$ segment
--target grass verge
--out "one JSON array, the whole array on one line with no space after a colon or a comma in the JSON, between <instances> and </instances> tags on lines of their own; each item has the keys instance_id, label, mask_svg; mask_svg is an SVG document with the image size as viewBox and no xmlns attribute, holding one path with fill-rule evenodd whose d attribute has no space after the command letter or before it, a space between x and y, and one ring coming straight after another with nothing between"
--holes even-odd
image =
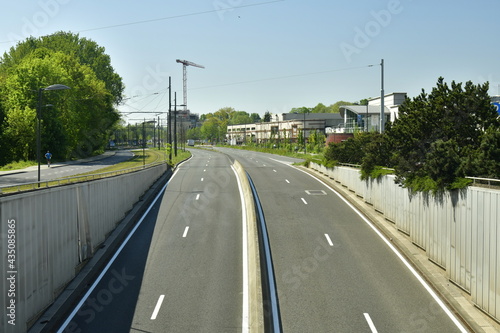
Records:
<instances>
[{"instance_id":1,"label":"grass verge","mask_svg":"<svg viewBox=\"0 0 500 333\"><path fill-rule=\"evenodd\" d=\"M141 148L140 150L134 150L134 157L124 162L89 172L75 175L71 177L53 180L38 184L26 184L10 187L2 188L0 193L8 193L32 190L39 188L43 188L63 185L73 183L98 179L125 173L136 170L144 165L147 165L159 162L167 162L168 156L164 150L145 149L144 154ZM175 165L190 157L191 153L188 151L178 151L177 157L173 153L172 160L172 164Z\"/></svg>"}]
</instances>

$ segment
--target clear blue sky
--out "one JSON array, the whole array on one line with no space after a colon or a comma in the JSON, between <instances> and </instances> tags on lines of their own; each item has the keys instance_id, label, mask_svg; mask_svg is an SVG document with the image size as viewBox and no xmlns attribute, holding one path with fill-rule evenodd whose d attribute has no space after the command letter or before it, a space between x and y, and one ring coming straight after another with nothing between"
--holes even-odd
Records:
<instances>
[{"instance_id":1,"label":"clear blue sky","mask_svg":"<svg viewBox=\"0 0 500 333\"><path fill-rule=\"evenodd\" d=\"M175 59L184 59L203 65L205 69L188 67L188 105L191 112L203 114L227 107L263 115L267 111L274 113L289 112L291 108L305 106L312 107L319 103L329 105L339 100L354 101L380 95L380 58L385 61L385 92L407 92L411 98L418 95L422 88L429 92L441 75L448 81L483 83L490 80L490 95L499 95L500 78L499 65L500 0L459 1L401 0L315 0L193 0L189 1L169 0L140 1L120 0L48 0L30 1L8 1L0 12L0 53L4 52L29 35L40 36L62 30L74 32L93 40L105 48L116 71L124 79L126 100L119 111L166 111L168 107L168 76L172 77L172 90L177 92L177 104L182 104L182 67ZM155 115L135 113L128 116L127 120L150 118Z\"/></svg>"}]
</instances>

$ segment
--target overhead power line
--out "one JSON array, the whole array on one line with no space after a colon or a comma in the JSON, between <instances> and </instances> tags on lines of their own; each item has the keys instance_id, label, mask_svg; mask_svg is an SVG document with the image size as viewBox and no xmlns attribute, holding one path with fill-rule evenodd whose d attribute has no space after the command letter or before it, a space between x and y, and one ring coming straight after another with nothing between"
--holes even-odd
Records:
<instances>
[{"instance_id":1,"label":"overhead power line","mask_svg":"<svg viewBox=\"0 0 500 333\"><path fill-rule=\"evenodd\" d=\"M202 89L227 86L243 84L254 83L266 81L277 80L298 77L307 76L334 72L350 70L372 67L375 65L366 65L364 66L354 67L338 69L324 71L307 73L297 74L290 75L277 77L267 78L252 80L229 83L207 86L200 87L190 88L190 90Z\"/></svg>"},{"instance_id":2,"label":"overhead power line","mask_svg":"<svg viewBox=\"0 0 500 333\"><path fill-rule=\"evenodd\" d=\"M112 25L98 27L85 29L77 31L77 33L108 29L121 27L142 24L155 22L175 19L206 14L217 12L223 10L219 8L220 9L216 9L205 11L195 12L191 13L175 15L166 17L144 20L124 23ZM237 9L242 8L259 6L272 4L273 3L285 1L286 0L275 0L271 1L263 2L252 4L243 5L237 6L231 6L230 9ZM0 41L0 44L7 43L19 42L22 40L10 40L6 41Z\"/></svg>"}]
</instances>

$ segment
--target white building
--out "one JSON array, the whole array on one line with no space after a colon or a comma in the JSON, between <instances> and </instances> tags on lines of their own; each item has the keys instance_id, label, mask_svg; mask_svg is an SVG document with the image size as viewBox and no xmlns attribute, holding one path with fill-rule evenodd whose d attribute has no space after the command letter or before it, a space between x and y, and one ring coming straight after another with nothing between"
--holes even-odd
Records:
<instances>
[{"instance_id":1,"label":"white building","mask_svg":"<svg viewBox=\"0 0 500 333\"><path fill-rule=\"evenodd\" d=\"M340 106L340 113L344 121L344 127L335 132L340 133L352 133L356 131L379 131L380 127L381 99L380 97L368 99L368 105L362 105ZM399 106L405 101L407 94L395 92L384 96L384 108L385 122L389 121L393 122L398 116L398 112Z\"/></svg>"},{"instance_id":2,"label":"white building","mask_svg":"<svg viewBox=\"0 0 500 333\"><path fill-rule=\"evenodd\" d=\"M240 144L244 142L248 142L265 143L272 139L278 142L297 142L300 132L304 131L306 140L313 131L318 131L323 134L327 134L327 129L333 127L338 127L343 124L343 120L340 114L332 113L284 113L272 115L270 122L255 123L251 124L228 125L227 130L226 139L229 144L234 145Z\"/></svg>"}]
</instances>

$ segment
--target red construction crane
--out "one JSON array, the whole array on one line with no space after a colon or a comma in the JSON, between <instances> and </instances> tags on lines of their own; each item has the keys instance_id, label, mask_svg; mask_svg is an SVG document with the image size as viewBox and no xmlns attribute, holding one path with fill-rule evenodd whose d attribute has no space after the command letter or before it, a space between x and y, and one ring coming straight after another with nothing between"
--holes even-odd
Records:
<instances>
[{"instance_id":1,"label":"red construction crane","mask_svg":"<svg viewBox=\"0 0 500 333\"><path fill-rule=\"evenodd\" d=\"M186 67L188 66L192 66L202 68L206 68L203 66L186 60L182 60L178 59L175 61L178 63L182 63L183 65L183 97L184 111L188 110L187 109L187 72Z\"/></svg>"}]
</instances>

